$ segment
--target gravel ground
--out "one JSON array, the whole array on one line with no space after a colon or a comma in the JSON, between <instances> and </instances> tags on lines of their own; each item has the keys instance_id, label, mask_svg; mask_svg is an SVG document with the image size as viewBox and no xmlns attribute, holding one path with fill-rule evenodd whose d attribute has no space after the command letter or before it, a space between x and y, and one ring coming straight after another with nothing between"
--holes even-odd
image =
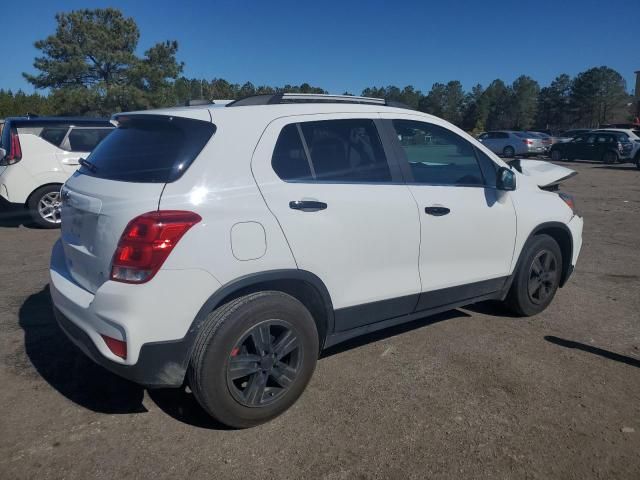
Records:
<instances>
[{"instance_id":1,"label":"gravel ground","mask_svg":"<svg viewBox=\"0 0 640 480\"><path fill-rule=\"evenodd\" d=\"M59 233L28 228L11 218L0 225L0 383L0 478L225 478L541 478L640 478L640 183L640 171L632 167L574 163L580 174L566 183L565 190L574 193L585 220L584 247L574 276L545 313L529 319L510 318L494 304L479 304L382 332L333 349L324 355L306 392L290 411L270 423L247 431L226 431L208 420L187 391L146 391L95 366L72 346L54 323L47 288L47 266L50 249Z\"/></svg>"}]
</instances>

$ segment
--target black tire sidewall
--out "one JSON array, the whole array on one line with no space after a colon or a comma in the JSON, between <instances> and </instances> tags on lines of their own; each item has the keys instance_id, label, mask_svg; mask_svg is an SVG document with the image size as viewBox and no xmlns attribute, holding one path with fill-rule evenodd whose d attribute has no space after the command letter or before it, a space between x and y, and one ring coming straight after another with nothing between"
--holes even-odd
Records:
<instances>
[{"instance_id":1,"label":"black tire sidewall","mask_svg":"<svg viewBox=\"0 0 640 480\"><path fill-rule=\"evenodd\" d=\"M611 151L608 151L603 154L602 161L606 164L611 165L617 163L619 158L617 154L616 153ZM612 160L608 161L609 156L611 156Z\"/></svg>"},{"instance_id":2,"label":"black tire sidewall","mask_svg":"<svg viewBox=\"0 0 640 480\"><path fill-rule=\"evenodd\" d=\"M38 204L43 196L51 192L60 191L62 185L46 185L48 186L41 187L33 192L29 198L27 205L28 210L34 224L42 228L53 229L60 228L61 223L53 223L49 222L40 216L38 209Z\"/></svg>"},{"instance_id":3,"label":"black tire sidewall","mask_svg":"<svg viewBox=\"0 0 640 480\"><path fill-rule=\"evenodd\" d=\"M191 385L192 391L203 408L213 417L225 425L236 428L246 428L266 422L286 411L302 394L314 371L319 351L319 340L314 320L308 310L297 299L280 292L264 292L257 294L248 295L245 302L221 320L221 325L204 340L206 344L204 352L190 368L198 370L198 385ZM236 401L229 390L227 383L226 370L231 350L236 343L251 327L270 319L284 320L290 324L301 340L302 363L300 372L294 383L282 397L273 403L262 407L247 407Z\"/></svg>"},{"instance_id":4,"label":"black tire sidewall","mask_svg":"<svg viewBox=\"0 0 640 480\"><path fill-rule=\"evenodd\" d=\"M526 316L530 316L544 311L553 300L558 289L562 271L563 260L561 251L557 242L550 235L542 234L533 237L524 248L521 260L508 296L507 302L514 312L520 315ZM532 302L529 297L528 288L530 270L534 259L541 250L548 250L554 254L559 271L551 294L545 302L536 304Z\"/></svg>"},{"instance_id":5,"label":"black tire sidewall","mask_svg":"<svg viewBox=\"0 0 640 480\"><path fill-rule=\"evenodd\" d=\"M562 154L557 150L552 150L551 153L551 160L556 161L560 161L562 158ZM554 159L554 155L557 156L557 159Z\"/></svg>"},{"instance_id":6,"label":"black tire sidewall","mask_svg":"<svg viewBox=\"0 0 640 480\"><path fill-rule=\"evenodd\" d=\"M503 149L503 155L507 158L511 158L515 157L515 150L513 147L509 146L508 146Z\"/></svg>"}]
</instances>

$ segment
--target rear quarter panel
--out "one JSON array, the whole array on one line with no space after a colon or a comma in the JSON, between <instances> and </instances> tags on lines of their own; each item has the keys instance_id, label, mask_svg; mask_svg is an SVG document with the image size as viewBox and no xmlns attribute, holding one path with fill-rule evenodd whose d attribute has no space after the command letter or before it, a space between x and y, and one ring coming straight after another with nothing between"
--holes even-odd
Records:
<instances>
[{"instance_id":1,"label":"rear quarter panel","mask_svg":"<svg viewBox=\"0 0 640 480\"><path fill-rule=\"evenodd\" d=\"M197 213L203 218L181 240L164 264L163 269L199 268L207 271L223 285L242 276L268 270L296 268L296 264L279 224L268 208L257 186L251 171L251 159L255 148L269 120L262 117L258 110L250 117L240 108L227 110L217 115L213 110L213 121L218 130L193 163L181 178L166 185L159 204L160 209L190 210ZM234 227L239 225L244 227L246 223L256 227L253 231L259 231L259 224L264 230L264 238L259 239L266 247L260 256L250 255L240 261L232 246L232 235L247 229Z\"/></svg>"}]
</instances>

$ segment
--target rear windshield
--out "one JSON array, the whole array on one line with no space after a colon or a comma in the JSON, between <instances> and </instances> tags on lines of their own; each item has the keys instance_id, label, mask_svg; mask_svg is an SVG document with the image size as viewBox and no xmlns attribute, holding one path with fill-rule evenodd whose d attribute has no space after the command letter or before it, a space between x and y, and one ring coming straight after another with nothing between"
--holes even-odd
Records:
<instances>
[{"instance_id":1,"label":"rear windshield","mask_svg":"<svg viewBox=\"0 0 640 480\"><path fill-rule=\"evenodd\" d=\"M80 168L80 173L105 179L141 183L166 183L174 181L182 175L204 147L215 131L215 126L209 122L177 117L142 115L118 118L118 127L101 142L87 158L88 162Z\"/></svg>"}]
</instances>

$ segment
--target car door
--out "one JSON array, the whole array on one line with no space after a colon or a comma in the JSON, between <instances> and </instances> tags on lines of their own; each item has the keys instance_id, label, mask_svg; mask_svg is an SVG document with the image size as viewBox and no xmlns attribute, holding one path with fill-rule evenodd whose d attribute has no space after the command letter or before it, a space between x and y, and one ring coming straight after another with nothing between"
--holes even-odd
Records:
<instances>
[{"instance_id":1,"label":"car door","mask_svg":"<svg viewBox=\"0 0 640 480\"><path fill-rule=\"evenodd\" d=\"M400 164L410 189L419 207L421 227L421 241L419 265L422 289L418 310L424 310L491 293L501 289L510 272L516 235L516 216L509 193L495 190L496 165L488 156L466 139L443 124L425 122L423 117L392 115L382 115L392 120L388 123L395 133ZM422 140L428 135L432 140L429 145Z\"/></svg>"},{"instance_id":2,"label":"car door","mask_svg":"<svg viewBox=\"0 0 640 480\"><path fill-rule=\"evenodd\" d=\"M485 138L481 137L480 140L485 146L495 153L502 153L504 139L500 137L500 132L487 132Z\"/></svg>"},{"instance_id":3,"label":"car door","mask_svg":"<svg viewBox=\"0 0 640 480\"><path fill-rule=\"evenodd\" d=\"M335 329L340 331L410 313L415 309L421 289L418 267L420 235L420 222L415 201L402 179L399 167L382 142L374 119L366 116L335 114L300 116L275 120L265 130L252 159L252 171L267 204L279 222L299 268L316 274L327 286L335 311Z\"/></svg>"}]
</instances>

